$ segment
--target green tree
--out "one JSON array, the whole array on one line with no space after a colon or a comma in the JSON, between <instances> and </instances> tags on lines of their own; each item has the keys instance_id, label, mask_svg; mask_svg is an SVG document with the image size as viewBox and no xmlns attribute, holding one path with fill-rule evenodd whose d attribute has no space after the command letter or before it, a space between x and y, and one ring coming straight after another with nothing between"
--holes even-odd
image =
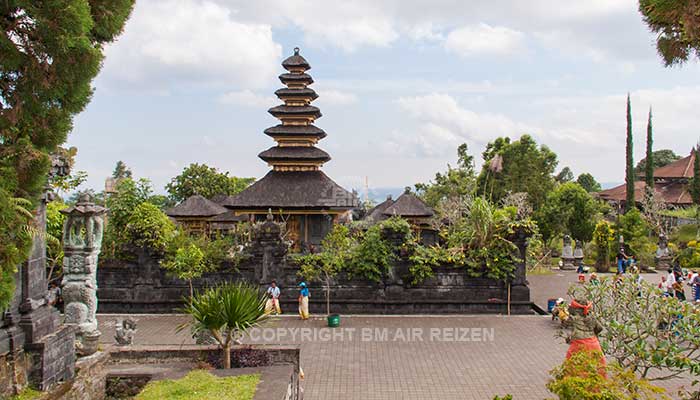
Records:
<instances>
[{"instance_id":1,"label":"green tree","mask_svg":"<svg viewBox=\"0 0 700 400\"><path fill-rule=\"evenodd\" d=\"M645 181L647 189L649 193L653 193L654 183L654 168L653 145L652 111L650 107L648 117L647 133L646 142L645 173Z\"/></svg>"},{"instance_id":2,"label":"green tree","mask_svg":"<svg viewBox=\"0 0 700 400\"><path fill-rule=\"evenodd\" d=\"M255 178L242 178L229 176L228 172L222 173L215 168L202 164L193 163L184 169L181 174L173 178L165 187L173 201L180 202L194 195L200 195L207 198L211 198L217 195L233 195L239 193L255 181Z\"/></svg>"},{"instance_id":3,"label":"green tree","mask_svg":"<svg viewBox=\"0 0 700 400\"><path fill-rule=\"evenodd\" d=\"M334 280L340 272L344 270L351 258L351 252L354 244L347 226L341 225L335 225L331 231L324 239L321 244L323 251L319 253L306 255L297 258L301 268L298 274L308 281L318 280L323 284L326 300L327 310L327 314L330 315L330 298L331 286Z\"/></svg>"},{"instance_id":4,"label":"green tree","mask_svg":"<svg viewBox=\"0 0 700 400\"><path fill-rule=\"evenodd\" d=\"M596 246L597 252L597 269L602 272L607 272L609 268L609 264L613 246L615 243L615 232L611 223L601 219L596 225L593 234L593 240Z\"/></svg>"},{"instance_id":5,"label":"green tree","mask_svg":"<svg viewBox=\"0 0 700 400\"><path fill-rule=\"evenodd\" d=\"M114 258L124 255L123 251L128 249L129 241L126 236L126 227L134 211L140 204L149 202L152 196L152 189L150 181L142 178L136 181L130 178L125 178L118 181L115 189L115 193L108 195L104 204L109 208L108 222L105 231L102 247L102 253L105 258Z\"/></svg>"},{"instance_id":6,"label":"green tree","mask_svg":"<svg viewBox=\"0 0 700 400\"><path fill-rule=\"evenodd\" d=\"M555 180L560 183L564 183L573 181L574 179L574 175L570 168L566 166L556 175Z\"/></svg>"},{"instance_id":7,"label":"green tree","mask_svg":"<svg viewBox=\"0 0 700 400\"><path fill-rule=\"evenodd\" d=\"M50 1L7 0L0 3L0 55L0 188L0 209L7 213L15 211L16 199L23 198L36 204L44 188L50 164L49 157L65 140L72 127L73 116L82 111L89 101L92 91L91 82L100 69L105 44L112 41L121 31L133 7L134 0L72 0ZM18 265L27 258L32 237L21 232L25 224L19 223L24 217L4 215L0 220L0 274L3 278L0 284L0 292L11 293L13 289L11 276ZM1 295L0 309L6 305L7 296Z\"/></svg>"},{"instance_id":8,"label":"green tree","mask_svg":"<svg viewBox=\"0 0 700 400\"><path fill-rule=\"evenodd\" d=\"M594 316L604 329L599 335L600 345L608 359L613 360L623 369L632 371L639 377L654 381L660 381L688 374L700 376L700 315L691 302L681 301L677 298L664 296L655 284L633 277L617 280L608 277L601 279L598 285L572 285L569 290L569 294L578 299L590 300L594 306Z\"/></svg>"},{"instance_id":9,"label":"green tree","mask_svg":"<svg viewBox=\"0 0 700 400\"><path fill-rule=\"evenodd\" d=\"M700 144L694 150L694 156L693 173L694 175L691 181L691 185L690 190L693 202L696 205L700 205Z\"/></svg>"},{"instance_id":10,"label":"green tree","mask_svg":"<svg viewBox=\"0 0 700 400\"><path fill-rule=\"evenodd\" d=\"M194 335L202 333L209 333L218 343L222 351L223 368L231 368L231 361L230 357L232 344L249 329L261 323L265 318L265 306L266 298L257 287L244 283L228 284L208 289L202 293L198 293L189 300L183 311L190 316L191 320L179 326L176 330L181 331L189 327Z\"/></svg>"},{"instance_id":11,"label":"green tree","mask_svg":"<svg viewBox=\"0 0 700 400\"><path fill-rule=\"evenodd\" d=\"M126 165L123 161L119 160L116 164L115 168L112 174L112 178L116 179L131 178L132 178L132 172Z\"/></svg>"},{"instance_id":12,"label":"green tree","mask_svg":"<svg viewBox=\"0 0 700 400\"><path fill-rule=\"evenodd\" d=\"M700 57L700 23L698 23L698 9L700 9L700 1L696 0L639 0L639 9L644 21L657 36L657 50L665 65L670 66L684 63L693 57Z\"/></svg>"},{"instance_id":13,"label":"green tree","mask_svg":"<svg viewBox=\"0 0 700 400\"><path fill-rule=\"evenodd\" d=\"M682 158L670 149L663 149L663 150L652 151L653 166L653 170L660 168L680 159ZM646 157L638 162L635 168L635 174L638 175L644 174L646 171Z\"/></svg>"},{"instance_id":14,"label":"green tree","mask_svg":"<svg viewBox=\"0 0 700 400\"><path fill-rule=\"evenodd\" d=\"M547 242L563 233L568 233L575 239L587 242L592 239L596 223L596 218L600 211L599 203L584 189L578 183L570 182L559 186L548 195L545 203L536 215L536 219L543 239Z\"/></svg>"},{"instance_id":15,"label":"green tree","mask_svg":"<svg viewBox=\"0 0 700 400\"><path fill-rule=\"evenodd\" d=\"M436 173L434 180L427 183L419 183L415 184L416 193L420 197L431 207L436 207L443 200L451 197L468 195L473 193L475 189L475 176L473 156L468 154L468 148L466 142L457 148L458 162L456 169L448 165L448 170L444 173Z\"/></svg>"},{"instance_id":16,"label":"green tree","mask_svg":"<svg viewBox=\"0 0 700 400\"><path fill-rule=\"evenodd\" d=\"M583 187L586 191L590 193L594 192L598 192L602 190L601 186L593 176L589 173L583 173L577 178L576 182Z\"/></svg>"},{"instance_id":17,"label":"green tree","mask_svg":"<svg viewBox=\"0 0 700 400\"><path fill-rule=\"evenodd\" d=\"M633 139L632 128L631 107L630 96L628 92L627 99L627 113L626 111L627 119L626 142L626 172L625 176L626 188L626 199L625 210L626 212L636 207L635 196L635 179L633 153Z\"/></svg>"},{"instance_id":18,"label":"green tree","mask_svg":"<svg viewBox=\"0 0 700 400\"><path fill-rule=\"evenodd\" d=\"M519 140L511 142L509 138L498 138L488 144L486 149L482 154L484 166L477 180L479 193L495 203L499 203L508 193L526 192L533 209L537 210L543 204L548 193L553 189L555 182L552 175L558 163L556 154L544 145L538 146L531 136L523 135Z\"/></svg>"},{"instance_id":19,"label":"green tree","mask_svg":"<svg viewBox=\"0 0 700 400\"><path fill-rule=\"evenodd\" d=\"M175 231L175 227L172 221L156 206L147 202L143 202L137 206L130 215L127 221L124 238L126 242L140 248L144 248L155 253L163 253L166 249L168 243Z\"/></svg>"}]
</instances>

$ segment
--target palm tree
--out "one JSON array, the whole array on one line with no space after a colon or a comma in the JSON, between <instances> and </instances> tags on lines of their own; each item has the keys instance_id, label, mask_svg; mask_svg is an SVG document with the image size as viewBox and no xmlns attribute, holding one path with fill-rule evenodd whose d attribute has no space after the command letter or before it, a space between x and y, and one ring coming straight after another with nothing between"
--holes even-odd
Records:
<instances>
[{"instance_id":1,"label":"palm tree","mask_svg":"<svg viewBox=\"0 0 700 400\"><path fill-rule=\"evenodd\" d=\"M211 288L190 298L182 311L192 316L192 320L177 327L178 332L190 327L194 336L201 333L210 333L219 345L223 352L223 362L224 368L231 368L230 350L233 342L247 330L259 324L265 317L264 307L266 300L257 287L244 283L230 283Z\"/></svg>"}]
</instances>

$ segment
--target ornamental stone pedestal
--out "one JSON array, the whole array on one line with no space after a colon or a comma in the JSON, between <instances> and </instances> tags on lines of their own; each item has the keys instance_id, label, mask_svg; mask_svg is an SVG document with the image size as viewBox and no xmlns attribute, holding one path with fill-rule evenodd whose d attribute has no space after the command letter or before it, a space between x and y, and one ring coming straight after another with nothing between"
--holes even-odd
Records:
<instances>
[{"instance_id":1,"label":"ornamental stone pedestal","mask_svg":"<svg viewBox=\"0 0 700 400\"><path fill-rule=\"evenodd\" d=\"M572 270L576 269L575 264L575 259L573 251L572 240L569 235L565 235L563 239L563 246L562 250L561 259L562 264L560 269L565 270Z\"/></svg>"},{"instance_id":2,"label":"ornamental stone pedestal","mask_svg":"<svg viewBox=\"0 0 700 400\"><path fill-rule=\"evenodd\" d=\"M82 194L78 203L74 206L60 212L67 215L63 232L64 264L62 286L62 291L65 308L65 324L77 327L75 347L79 355L84 356L91 355L97 351L98 341L101 334L97 328L96 312L97 308L97 291L96 273L103 234L104 224L103 217L107 209L92 203L89 194Z\"/></svg>"}]
</instances>

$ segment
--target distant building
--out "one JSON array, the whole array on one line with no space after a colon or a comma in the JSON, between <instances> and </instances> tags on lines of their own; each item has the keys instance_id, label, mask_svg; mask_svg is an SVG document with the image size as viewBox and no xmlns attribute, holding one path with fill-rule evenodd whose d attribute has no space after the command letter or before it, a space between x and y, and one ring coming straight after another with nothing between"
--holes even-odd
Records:
<instances>
[{"instance_id":1,"label":"distant building","mask_svg":"<svg viewBox=\"0 0 700 400\"><path fill-rule=\"evenodd\" d=\"M212 232L212 228L210 220L213 217L228 213L227 209L200 195L195 195L190 197L176 206L167 210L166 214L176 222L176 224L182 227L189 232L207 234Z\"/></svg>"},{"instance_id":2,"label":"distant building","mask_svg":"<svg viewBox=\"0 0 700 400\"><path fill-rule=\"evenodd\" d=\"M351 210L359 205L357 196L341 187L320 170L331 158L329 154L314 146L327 135L323 130L314 125L315 120L321 117L320 109L309 104L319 96L309 87L314 81L306 72L311 66L299 53L296 47L293 55L282 62L282 66L288 71L278 77L285 86L274 93L285 103L272 108L268 111L282 123L267 129L263 132L273 138L278 144L258 154L273 170L240 193L222 200L220 204L233 211L234 215L248 214L252 220L263 220L270 210L278 221L286 221L287 239L293 241L296 250L308 245L318 245L331 229L334 223L351 218Z\"/></svg>"},{"instance_id":3,"label":"distant building","mask_svg":"<svg viewBox=\"0 0 700 400\"><path fill-rule=\"evenodd\" d=\"M691 151L690 155L658 169L654 170L654 190L664 201L669 206L683 207L692 205L692 198L690 192L689 181L694 177L693 166L695 158L695 152ZM621 207L625 207L626 195L626 184L622 185L596 193L599 198ZM635 183L635 202L642 202L646 191L646 184L644 180L637 180Z\"/></svg>"},{"instance_id":4,"label":"distant building","mask_svg":"<svg viewBox=\"0 0 700 400\"><path fill-rule=\"evenodd\" d=\"M423 244L430 245L437 243L437 231L431 226L431 220L435 214L433 210L419 198L410 192L405 192L394 201L390 195L386 200L368 211L365 220L371 223L378 223L393 216L398 216L407 220L411 225L415 233L419 235Z\"/></svg>"}]
</instances>

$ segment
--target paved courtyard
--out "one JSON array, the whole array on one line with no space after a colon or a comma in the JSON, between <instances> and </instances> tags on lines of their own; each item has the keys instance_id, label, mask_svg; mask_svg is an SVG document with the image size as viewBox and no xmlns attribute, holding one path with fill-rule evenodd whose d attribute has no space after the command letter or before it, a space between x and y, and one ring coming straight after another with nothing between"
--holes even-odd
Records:
<instances>
[{"instance_id":1,"label":"paved courtyard","mask_svg":"<svg viewBox=\"0 0 700 400\"><path fill-rule=\"evenodd\" d=\"M331 331L325 327L325 319L314 319L304 322L290 316L271 319L263 328L252 332L245 343L274 343L299 345L301 349L301 363L306 376L303 383L306 400L351 399L373 400L386 399L492 399L494 395L514 394L516 399L543 399L551 396L545 387L551 369L563 360L567 347L563 340L555 337L557 325L546 316L514 316L484 315L462 316L343 316L341 327ZM175 333L175 327L187 319L181 315L137 315L138 327L134 344L176 344L193 343L188 333ZM546 298L564 295L568 283L576 279L576 274L567 273L530 277L534 300L546 307ZM114 322L121 316L99 315L103 343L113 343ZM668 388L676 388L684 382L672 381ZM653 274L646 279L656 281Z\"/></svg>"}]
</instances>

